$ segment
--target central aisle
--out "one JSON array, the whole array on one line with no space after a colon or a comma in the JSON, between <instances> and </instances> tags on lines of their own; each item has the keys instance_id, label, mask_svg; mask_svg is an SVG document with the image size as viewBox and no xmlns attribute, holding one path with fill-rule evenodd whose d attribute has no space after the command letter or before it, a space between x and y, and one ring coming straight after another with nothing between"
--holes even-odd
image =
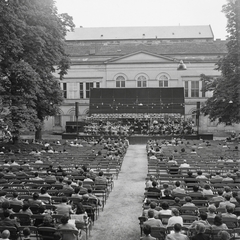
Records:
<instances>
[{"instance_id":1,"label":"central aisle","mask_svg":"<svg viewBox=\"0 0 240 240\"><path fill-rule=\"evenodd\" d=\"M147 166L146 145L130 145L124 158L121 171L117 180L114 180L114 187L108 199L103 212L100 211L100 215L97 221L95 221L89 240L137 240L140 236L140 230L138 218L141 214L145 184L145 179L147 175Z\"/></svg>"}]
</instances>

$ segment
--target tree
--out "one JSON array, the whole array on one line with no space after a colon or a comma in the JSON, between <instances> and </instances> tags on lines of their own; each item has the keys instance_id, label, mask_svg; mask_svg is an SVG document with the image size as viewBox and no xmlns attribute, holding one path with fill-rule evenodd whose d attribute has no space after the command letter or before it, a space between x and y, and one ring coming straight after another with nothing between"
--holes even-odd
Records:
<instances>
[{"instance_id":1,"label":"tree","mask_svg":"<svg viewBox=\"0 0 240 240\"><path fill-rule=\"evenodd\" d=\"M72 19L68 14L58 14L57 9L53 0L0 0L0 91L1 101L7 111L5 112L4 118L15 133L17 137L21 129L25 128L33 130L37 130L36 138L41 138L41 130L43 122L46 117L54 115L58 113L59 107L63 99L61 90L57 79L53 77L53 72L58 71L61 80L71 64L65 51L65 36L68 31L73 30L74 26Z\"/></svg>"},{"instance_id":2,"label":"tree","mask_svg":"<svg viewBox=\"0 0 240 240\"><path fill-rule=\"evenodd\" d=\"M208 98L201 110L205 116L208 115L211 121L218 120L221 122L228 124L229 123L240 123L240 54L239 43L240 39L239 30L240 25L239 18L240 11L239 10L240 5L239 1L232 1L228 0L227 4L223 6L223 11L226 16L228 21L227 26L228 37L227 38L227 54L223 58L218 61L216 68L218 70L221 72L221 76L217 78L211 78L201 74L201 78L204 83L203 91L212 91L213 93L212 97Z\"/></svg>"}]
</instances>

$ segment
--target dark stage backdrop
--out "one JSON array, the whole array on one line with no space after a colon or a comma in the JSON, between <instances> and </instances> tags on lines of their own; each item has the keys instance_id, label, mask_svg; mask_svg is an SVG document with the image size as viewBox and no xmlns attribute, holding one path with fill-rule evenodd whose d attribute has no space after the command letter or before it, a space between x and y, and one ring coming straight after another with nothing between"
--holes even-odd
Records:
<instances>
[{"instance_id":1,"label":"dark stage backdrop","mask_svg":"<svg viewBox=\"0 0 240 240\"><path fill-rule=\"evenodd\" d=\"M106 88L92 88L90 94L90 114L111 113L171 113L178 113L184 115L184 88L122 88L118 89Z\"/></svg>"}]
</instances>

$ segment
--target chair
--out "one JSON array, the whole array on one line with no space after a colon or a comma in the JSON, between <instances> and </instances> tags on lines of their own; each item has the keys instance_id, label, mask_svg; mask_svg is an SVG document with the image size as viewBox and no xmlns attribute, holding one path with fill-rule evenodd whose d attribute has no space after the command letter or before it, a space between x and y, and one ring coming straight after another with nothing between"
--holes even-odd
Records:
<instances>
[{"instance_id":1,"label":"chair","mask_svg":"<svg viewBox=\"0 0 240 240\"><path fill-rule=\"evenodd\" d=\"M9 230L10 232L10 236L11 236L10 238L14 240L17 240L19 236L19 234L17 228L12 226L0 226L0 230L1 234L4 230Z\"/></svg>"},{"instance_id":2,"label":"chair","mask_svg":"<svg viewBox=\"0 0 240 240\"><path fill-rule=\"evenodd\" d=\"M181 215L183 219L183 223L185 226L189 226L190 225L196 220L198 220L198 217L197 216L189 215Z\"/></svg>"},{"instance_id":3,"label":"chair","mask_svg":"<svg viewBox=\"0 0 240 240\"><path fill-rule=\"evenodd\" d=\"M84 224L83 222L75 221L75 224L77 228L82 230L85 231L86 235L86 240L88 239L88 236L90 236L91 224L91 219L87 218L89 217L84 216L85 220ZM71 217L71 219L74 219L77 220L77 218L75 219L75 216L77 215L72 214Z\"/></svg>"},{"instance_id":4,"label":"chair","mask_svg":"<svg viewBox=\"0 0 240 240\"><path fill-rule=\"evenodd\" d=\"M10 207L15 213L17 213L22 209L22 205L13 203L12 204L11 202Z\"/></svg>"},{"instance_id":5,"label":"chair","mask_svg":"<svg viewBox=\"0 0 240 240\"><path fill-rule=\"evenodd\" d=\"M23 213L16 213L11 215L16 218L17 218L17 219L21 226L27 226L31 225L31 216L27 214Z\"/></svg>"},{"instance_id":6,"label":"chair","mask_svg":"<svg viewBox=\"0 0 240 240\"><path fill-rule=\"evenodd\" d=\"M223 223L225 223L229 229L233 229L238 227L238 219L236 218L227 217L223 216L222 219Z\"/></svg>"},{"instance_id":7,"label":"chair","mask_svg":"<svg viewBox=\"0 0 240 240\"><path fill-rule=\"evenodd\" d=\"M22 240L23 236L24 237L23 233L23 229L26 227L30 229L30 236L31 240L33 238L37 240L39 239L38 232L38 228L34 226L21 226L18 228L19 230L20 239Z\"/></svg>"},{"instance_id":8,"label":"chair","mask_svg":"<svg viewBox=\"0 0 240 240\"><path fill-rule=\"evenodd\" d=\"M191 215L196 216L198 213L198 207L194 206L182 206L180 209L181 214L184 215Z\"/></svg>"},{"instance_id":9,"label":"chair","mask_svg":"<svg viewBox=\"0 0 240 240\"><path fill-rule=\"evenodd\" d=\"M166 235L166 228L164 227L159 227L161 228L157 227L151 227L151 236L157 239L158 240L164 240Z\"/></svg>"},{"instance_id":10,"label":"chair","mask_svg":"<svg viewBox=\"0 0 240 240\"><path fill-rule=\"evenodd\" d=\"M142 232L143 228L142 230L143 224L147 219L146 217L142 216L140 217L138 217L140 228L140 232L142 237Z\"/></svg>"},{"instance_id":11,"label":"chair","mask_svg":"<svg viewBox=\"0 0 240 240\"><path fill-rule=\"evenodd\" d=\"M154 200L159 199L160 199L161 195L161 193L159 192L146 192L144 193L145 197L146 198L151 200L152 199L156 199Z\"/></svg>"},{"instance_id":12,"label":"chair","mask_svg":"<svg viewBox=\"0 0 240 240\"><path fill-rule=\"evenodd\" d=\"M217 230L211 230L211 239L214 240L222 240L218 237L218 233L221 231ZM231 235L233 235L234 231L235 230L228 229L223 230L226 231Z\"/></svg>"},{"instance_id":13,"label":"chair","mask_svg":"<svg viewBox=\"0 0 240 240\"><path fill-rule=\"evenodd\" d=\"M177 197L181 199L185 198L187 195L186 193L176 193L172 192L172 195L174 198Z\"/></svg>"},{"instance_id":14,"label":"chair","mask_svg":"<svg viewBox=\"0 0 240 240\"><path fill-rule=\"evenodd\" d=\"M30 204L30 208L33 214L38 214L39 212L39 205L37 204Z\"/></svg>"},{"instance_id":15,"label":"chair","mask_svg":"<svg viewBox=\"0 0 240 240\"><path fill-rule=\"evenodd\" d=\"M203 207L208 206L208 200L201 200L193 199L192 202L193 203L198 207Z\"/></svg>"},{"instance_id":16,"label":"chair","mask_svg":"<svg viewBox=\"0 0 240 240\"><path fill-rule=\"evenodd\" d=\"M173 216L170 214L159 214L159 218L162 222L163 225L167 225L168 223L168 219Z\"/></svg>"},{"instance_id":17,"label":"chair","mask_svg":"<svg viewBox=\"0 0 240 240\"><path fill-rule=\"evenodd\" d=\"M72 237L71 239L72 235L76 235L74 236L77 237L77 240L80 240L81 236L81 231L76 230L72 229L59 229L55 232L57 232L61 233L62 237L62 240L67 240L72 239Z\"/></svg>"},{"instance_id":18,"label":"chair","mask_svg":"<svg viewBox=\"0 0 240 240\"><path fill-rule=\"evenodd\" d=\"M54 233L56 232L56 228L48 227L38 227L38 235L40 239L41 240L54 240Z\"/></svg>"}]
</instances>

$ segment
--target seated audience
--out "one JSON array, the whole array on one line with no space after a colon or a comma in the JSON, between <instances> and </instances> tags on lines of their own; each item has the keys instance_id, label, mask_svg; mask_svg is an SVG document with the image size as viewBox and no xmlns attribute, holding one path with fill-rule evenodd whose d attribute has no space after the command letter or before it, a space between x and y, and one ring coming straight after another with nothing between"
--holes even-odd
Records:
<instances>
[{"instance_id":1,"label":"seated audience","mask_svg":"<svg viewBox=\"0 0 240 240\"><path fill-rule=\"evenodd\" d=\"M183 220L181 216L179 216L179 210L175 208L172 208L172 217L169 218L168 221L167 227L172 226L173 226L177 223L179 223L182 227L183 225Z\"/></svg>"},{"instance_id":2,"label":"seated audience","mask_svg":"<svg viewBox=\"0 0 240 240\"><path fill-rule=\"evenodd\" d=\"M212 226L212 230L223 230L228 229L227 225L226 224L222 222L222 216L220 215L216 215L214 219L214 224Z\"/></svg>"}]
</instances>

